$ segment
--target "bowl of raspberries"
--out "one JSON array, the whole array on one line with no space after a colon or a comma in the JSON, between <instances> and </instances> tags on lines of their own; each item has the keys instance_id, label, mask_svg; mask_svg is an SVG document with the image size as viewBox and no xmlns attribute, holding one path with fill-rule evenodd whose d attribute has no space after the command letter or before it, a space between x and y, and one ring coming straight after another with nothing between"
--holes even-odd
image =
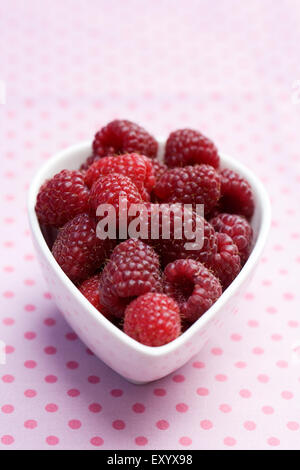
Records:
<instances>
[{"instance_id":1,"label":"bowl of raspberries","mask_svg":"<svg viewBox=\"0 0 300 470\"><path fill-rule=\"evenodd\" d=\"M172 372L198 353L217 327L238 311L238 298L244 290L259 259L266 240L270 224L270 203L264 187L255 175L235 159L219 153L214 143L198 131L184 128L171 132L167 139L158 141L139 125L126 120L114 120L99 130L92 141L80 143L60 152L48 161L33 179L29 192L28 209L32 236L44 275L58 307L77 334L97 356L118 373L134 383L144 383L158 379Z\"/></svg>"}]
</instances>

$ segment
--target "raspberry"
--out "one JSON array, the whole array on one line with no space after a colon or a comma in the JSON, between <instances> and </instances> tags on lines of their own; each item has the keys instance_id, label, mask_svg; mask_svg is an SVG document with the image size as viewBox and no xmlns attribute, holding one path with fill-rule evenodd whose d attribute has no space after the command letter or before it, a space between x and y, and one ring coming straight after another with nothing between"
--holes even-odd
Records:
<instances>
[{"instance_id":1,"label":"raspberry","mask_svg":"<svg viewBox=\"0 0 300 470\"><path fill-rule=\"evenodd\" d=\"M204 204L205 215L209 213L216 205L220 197L221 180L219 175L215 169L209 165L196 165L194 166L186 166L182 168L174 168L165 172L156 185L154 189L155 194L161 201L171 203L180 202L184 204Z\"/></svg>"},{"instance_id":2,"label":"raspberry","mask_svg":"<svg viewBox=\"0 0 300 470\"><path fill-rule=\"evenodd\" d=\"M158 142L144 129L136 124L126 120L114 120L104 127L98 132L96 134L93 143L93 153L101 157L109 155L129 153L136 152L147 156L153 158L156 156L158 148Z\"/></svg>"},{"instance_id":3,"label":"raspberry","mask_svg":"<svg viewBox=\"0 0 300 470\"><path fill-rule=\"evenodd\" d=\"M130 303L126 309L124 321L124 332L137 341L148 346L161 346L170 342L177 338L180 334L181 330L181 326L179 308L175 301L166 295L158 293L148 293L139 297Z\"/></svg>"},{"instance_id":4,"label":"raspberry","mask_svg":"<svg viewBox=\"0 0 300 470\"><path fill-rule=\"evenodd\" d=\"M143 203L142 198L136 186L129 177L114 173L112 174L100 177L93 185L90 194L90 207L93 212L96 213L98 206L102 204L109 204L113 205L118 215L119 215L119 198L126 199L128 207L129 207L131 203Z\"/></svg>"},{"instance_id":5,"label":"raspberry","mask_svg":"<svg viewBox=\"0 0 300 470\"><path fill-rule=\"evenodd\" d=\"M241 268L241 262L237 246L236 246L231 237L224 233L217 233L218 251L213 257L207 264L207 265L213 272L220 281L224 289L228 287L238 274Z\"/></svg>"},{"instance_id":6,"label":"raspberry","mask_svg":"<svg viewBox=\"0 0 300 470\"><path fill-rule=\"evenodd\" d=\"M152 165L156 181L157 182L158 182L162 175L166 172L168 168L165 164L160 161L156 159L153 159L152 161Z\"/></svg>"},{"instance_id":7,"label":"raspberry","mask_svg":"<svg viewBox=\"0 0 300 470\"><path fill-rule=\"evenodd\" d=\"M235 213L236 214L243 215L249 219L252 217L254 210L254 200L250 184L235 172L229 169L223 169L221 173L221 195L220 204L221 212Z\"/></svg>"},{"instance_id":8,"label":"raspberry","mask_svg":"<svg viewBox=\"0 0 300 470\"><path fill-rule=\"evenodd\" d=\"M100 295L102 303L106 310L115 316L121 318L124 314L125 309L129 302L138 296L150 292L162 292L162 284L159 266L159 259L153 248L136 239L128 239L117 246L114 250L108 262L103 269L100 287Z\"/></svg>"},{"instance_id":9,"label":"raspberry","mask_svg":"<svg viewBox=\"0 0 300 470\"><path fill-rule=\"evenodd\" d=\"M86 279L98 269L99 269L113 247L113 242L108 239L102 241L96 237L96 220L87 214L80 214L70 221L60 230L52 248L52 252L54 257L67 276L74 282L82 281Z\"/></svg>"},{"instance_id":10,"label":"raspberry","mask_svg":"<svg viewBox=\"0 0 300 470\"><path fill-rule=\"evenodd\" d=\"M89 188L101 176L108 175L112 173L117 173L129 177L134 183L138 189L144 201L149 201L149 194L155 183L155 178L152 166L151 160L144 156L134 153L117 156L117 158L109 156L98 160L89 167L85 176L85 182Z\"/></svg>"},{"instance_id":11,"label":"raspberry","mask_svg":"<svg viewBox=\"0 0 300 470\"><path fill-rule=\"evenodd\" d=\"M140 219L147 219L148 227L148 232L147 237L140 236L144 241L154 247L161 257L161 261L164 266L167 264L180 258L190 258L198 260L202 262L207 262L217 249L216 235L213 227L202 217L194 211L185 211L181 204L149 204L144 206L146 214L142 213Z\"/></svg>"},{"instance_id":12,"label":"raspberry","mask_svg":"<svg viewBox=\"0 0 300 470\"><path fill-rule=\"evenodd\" d=\"M80 291L94 307L102 313L103 308L101 304L99 293L99 286L101 278L101 274L99 273L87 279L78 287ZM104 315L106 316L110 319L109 315Z\"/></svg>"},{"instance_id":13,"label":"raspberry","mask_svg":"<svg viewBox=\"0 0 300 470\"><path fill-rule=\"evenodd\" d=\"M89 191L84 182L82 173L78 171L63 170L43 184L38 193L35 209L40 222L44 224L60 227L77 215L87 211L88 207Z\"/></svg>"},{"instance_id":14,"label":"raspberry","mask_svg":"<svg viewBox=\"0 0 300 470\"><path fill-rule=\"evenodd\" d=\"M168 138L165 151L165 162L168 167L184 166L205 163L217 168L219 167L219 157L218 152L213 142L197 131L189 129L182 129L171 133Z\"/></svg>"},{"instance_id":15,"label":"raspberry","mask_svg":"<svg viewBox=\"0 0 300 470\"><path fill-rule=\"evenodd\" d=\"M244 264L249 256L251 245L252 240L253 232L252 228L247 220L243 217L238 215L232 214L220 213L209 221L217 232L224 233L230 236L238 248L242 263Z\"/></svg>"},{"instance_id":16,"label":"raspberry","mask_svg":"<svg viewBox=\"0 0 300 470\"><path fill-rule=\"evenodd\" d=\"M184 320L191 323L195 321L206 312L219 297L222 293L222 288L219 281L202 263L189 259L180 259L167 265L164 272L164 283L165 293L176 300L180 308L181 314Z\"/></svg>"}]
</instances>

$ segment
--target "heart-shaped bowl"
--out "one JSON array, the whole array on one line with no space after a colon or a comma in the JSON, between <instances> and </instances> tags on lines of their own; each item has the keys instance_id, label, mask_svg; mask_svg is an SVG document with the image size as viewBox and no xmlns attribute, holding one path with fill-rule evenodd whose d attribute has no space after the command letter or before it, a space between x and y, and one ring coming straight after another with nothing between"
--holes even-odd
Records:
<instances>
[{"instance_id":1,"label":"heart-shaped bowl","mask_svg":"<svg viewBox=\"0 0 300 470\"><path fill-rule=\"evenodd\" d=\"M255 201L255 212L251 222L254 233L253 247L250 256L239 274L212 307L178 338L168 344L158 347L150 347L139 343L125 334L102 315L80 292L64 273L54 258L42 234L35 211L36 198L40 187L48 179L63 169L77 169L91 153L91 142L83 142L68 148L58 153L46 162L33 179L30 187L28 199L28 211L32 237L44 275L56 303L67 321L84 343L102 360L110 367L128 380L135 383L145 383L162 378L180 367L200 351L214 331L226 321L228 317L237 312L239 298L243 293L250 280L254 269L257 264L265 244L270 226L271 213L269 199L264 187L257 177L243 165L231 157L221 154L221 167L226 167L235 171L248 180L252 187ZM159 158L163 155L164 143L160 143Z\"/></svg>"}]
</instances>

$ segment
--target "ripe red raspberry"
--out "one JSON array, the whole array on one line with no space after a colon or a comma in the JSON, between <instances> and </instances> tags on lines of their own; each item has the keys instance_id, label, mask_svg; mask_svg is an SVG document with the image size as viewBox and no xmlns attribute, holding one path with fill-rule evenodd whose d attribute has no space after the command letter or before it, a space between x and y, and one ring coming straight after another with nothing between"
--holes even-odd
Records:
<instances>
[{"instance_id":1,"label":"ripe red raspberry","mask_svg":"<svg viewBox=\"0 0 300 470\"><path fill-rule=\"evenodd\" d=\"M174 203L179 202L185 204L204 204L204 209L206 216L215 207L220 197L221 181L219 173L211 165L204 165L187 166L180 168L174 168L166 171L155 186L154 191L159 200L163 202Z\"/></svg>"},{"instance_id":2,"label":"ripe red raspberry","mask_svg":"<svg viewBox=\"0 0 300 470\"><path fill-rule=\"evenodd\" d=\"M189 129L182 129L171 133L168 138L165 151L165 162L168 167L173 167L197 164L208 164L216 168L219 168L219 157L218 152L213 142L197 131Z\"/></svg>"},{"instance_id":3,"label":"ripe red raspberry","mask_svg":"<svg viewBox=\"0 0 300 470\"><path fill-rule=\"evenodd\" d=\"M124 315L125 308L132 299L148 292L162 292L162 283L160 273L159 260L158 256L152 248L139 240L133 239L129 239L116 246L109 260L103 269L100 286L100 298L105 309L113 315L120 318Z\"/></svg>"},{"instance_id":4,"label":"ripe red raspberry","mask_svg":"<svg viewBox=\"0 0 300 470\"><path fill-rule=\"evenodd\" d=\"M87 279L78 287L80 291L87 299L99 312L103 313L104 309L101 303L99 292L99 288L101 277L101 273L98 273ZM110 319L110 316L106 314L105 316Z\"/></svg>"},{"instance_id":5,"label":"ripe red raspberry","mask_svg":"<svg viewBox=\"0 0 300 470\"><path fill-rule=\"evenodd\" d=\"M112 156L104 157L98 160L90 166L85 175L85 182L89 188L101 176L108 175L112 173L117 173L129 177L134 183L138 189L144 201L149 201L150 197L149 195L155 183L155 178L152 166L151 160L144 156L134 153L117 156L117 158Z\"/></svg>"},{"instance_id":6,"label":"ripe red raspberry","mask_svg":"<svg viewBox=\"0 0 300 470\"><path fill-rule=\"evenodd\" d=\"M241 262L237 246L236 246L231 237L224 233L217 233L218 249L217 253L213 257L206 265L212 270L215 275L220 281L224 289L228 287L238 274L241 268Z\"/></svg>"},{"instance_id":7,"label":"ripe red raspberry","mask_svg":"<svg viewBox=\"0 0 300 470\"><path fill-rule=\"evenodd\" d=\"M96 134L93 143L93 153L101 157L109 155L129 153L136 152L147 156L153 158L156 156L158 148L158 143L147 131L140 126L127 120L114 120L104 127L98 132Z\"/></svg>"},{"instance_id":8,"label":"ripe red raspberry","mask_svg":"<svg viewBox=\"0 0 300 470\"><path fill-rule=\"evenodd\" d=\"M156 181L157 182L158 182L162 175L167 171L168 167L162 162L156 159L153 159L152 162L153 169Z\"/></svg>"},{"instance_id":9,"label":"ripe red raspberry","mask_svg":"<svg viewBox=\"0 0 300 470\"><path fill-rule=\"evenodd\" d=\"M249 256L251 245L252 240L253 232L252 228L248 221L243 217L238 215L232 214L220 213L212 219L210 221L211 224L217 232L224 233L230 236L238 248L241 259L242 264L244 264Z\"/></svg>"},{"instance_id":10,"label":"ripe red raspberry","mask_svg":"<svg viewBox=\"0 0 300 470\"><path fill-rule=\"evenodd\" d=\"M254 210L254 200L250 184L247 181L232 170L228 169L223 169L221 172L221 191L220 208L221 212L233 213L243 215L249 219L252 217Z\"/></svg>"},{"instance_id":11,"label":"ripe red raspberry","mask_svg":"<svg viewBox=\"0 0 300 470\"><path fill-rule=\"evenodd\" d=\"M130 303L126 308L124 322L124 332L137 341L148 346L161 346L170 342L177 338L181 332L181 326L179 308L175 301L166 295L158 293L148 293L139 297Z\"/></svg>"},{"instance_id":12,"label":"ripe red raspberry","mask_svg":"<svg viewBox=\"0 0 300 470\"><path fill-rule=\"evenodd\" d=\"M102 266L104 260L108 257L114 243L109 239L103 240L96 237L96 223L95 219L87 214L80 214L70 221L60 230L52 248L52 252L54 257L67 276L74 282L79 282L86 279Z\"/></svg>"},{"instance_id":13,"label":"ripe red raspberry","mask_svg":"<svg viewBox=\"0 0 300 470\"><path fill-rule=\"evenodd\" d=\"M124 198L127 202L128 209L131 203L142 203L143 201L141 196L136 186L129 177L113 173L112 174L100 177L93 185L90 192L90 206L91 210L95 215L99 205L104 204L111 204L115 209L118 217L119 215L119 198Z\"/></svg>"},{"instance_id":14,"label":"ripe red raspberry","mask_svg":"<svg viewBox=\"0 0 300 470\"><path fill-rule=\"evenodd\" d=\"M78 171L63 170L43 184L38 193L35 209L40 222L49 225L60 227L77 215L87 211L88 207L89 191L84 182L82 173Z\"/></svg>"},{"instance_id":15,"label":"ripe red raspberry","mask_svg":"<svg viewBox=\"0 0 300 470\"><path fill-rule=\"evenodd\" d=\"M189 259L180 259L167 265L164 272L164 289L166 294L175 299L179 306L181 314L185 321L192 323L205 313L222 294L222 287L219 281L202 263Z\"/></svg>"},{"instance_id":16,"label":"ripe red raspberry","mask_svg":"<svg viewBox=\"0 0 300 470\"><path fill-rule=\"evenodd\" d=\"M141 214L142 224L147 218L148 228L147 238L141 234L141 238L147 243L154 247L161 257L161 261L163 266L180 258L190 258L198 260L202 262L207 262L217 249L216 235L213 227L202 217L194 211L185 211L181 204L145 204L144 207L148 210Z\"/></svg>"}]
</instances>

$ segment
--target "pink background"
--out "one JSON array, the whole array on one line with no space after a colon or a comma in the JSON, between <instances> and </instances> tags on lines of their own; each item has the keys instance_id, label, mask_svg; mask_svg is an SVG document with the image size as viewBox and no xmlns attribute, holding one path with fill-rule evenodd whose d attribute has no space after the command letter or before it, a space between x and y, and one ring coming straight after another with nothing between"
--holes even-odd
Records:
<instances>
[{"instance_id":1,"label":"pink background","mask_svg":"<svg viewBox=\"0 0 300 470\"><path fill-rule=\"evenodd\" d=\"M300 238L299 215L300 181L299 152L300 104L294 104L292 85L300 76L299 41L300 6L298 0L268 0L138 1L54 0L0 1L0 79L7 83L7 104L0 105L1 205L1 282L0 339L7 344L7 364L0 366L0 449L23 448L119 449L142 448L209 449L300 448L300 322L299 318ZM91 139L96 129L117 116L139 122L156 135L166 136L170 130L191 126L213 138L222 151L234 155L257 173L264 182L272 198L273 212L272 230L266 250L249 289L240 305L240 314L215 335L199 355L170 377L145 386L130 385L88 352L63 319L52 300L37 264L29 234L25 204L26 192L32 176L44 161L59 149L84 139Z\"/></svg>"}]
</instances>

